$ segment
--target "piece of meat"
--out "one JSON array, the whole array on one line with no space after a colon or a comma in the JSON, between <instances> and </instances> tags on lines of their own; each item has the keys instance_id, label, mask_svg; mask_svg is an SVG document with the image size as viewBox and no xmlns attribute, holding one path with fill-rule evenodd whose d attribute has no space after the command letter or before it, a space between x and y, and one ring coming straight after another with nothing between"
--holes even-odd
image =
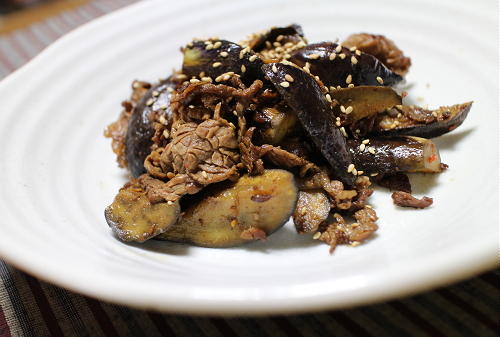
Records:
<instances>
[{"instance_id":1,"label":"piece of meat","mask_svg":"<svg viewBox=\"0 0 500 337\"><path fill-rule=\"evenodd\" d=\"M384 175L375 181L381 186L388 188L392 191L401 191L411 193L411 185L408 177L405 173L397 172L398 173Z\"/></svg>"},{"instance_id":2,"label":"piece of meat","mask_svg":"<svg viewBox=\"0 0 500 337\"><path fill-rule=\"evenodd\" d=\"M421 209L428 207L433 204L433 199L425 196L423 198L419 199L416 198L409 193L401 191L393 192L392 197L394 204L403 207L410 207L414 208Z\"/></svg>"},{"instance_id":3,"label":"piece of meat","mask_svg":"<svg viewBox=\"0 0 500 337\"><path fill-rule=\"evenodd\" d=\"M239 145L241 156L241 162L244 166L249 174L254 175L262 174L264 171L264 164L262 158L267 152L271 150L272 146L268 145L257 146L252 143L253 134L256 128L251 126L246 132L241 139Z\"/></svg>"},{"instance_id":4,"label":"piece of meat","mask_svg":"<svg viewBox=\"0 0 500 337\"><path fill-rule=\"evenodd\" d=\"M411 59L405 56L403 52L397 47L393 41L382 35L369 34L365 33L361 33L359 34L351 34L346 40L342 42L342 45L348 48L355 47L363 52L373 55L383 63L390 69L403 77L407 73L411 65Z\"/></svg>"},{"instance_id":5,"label":"piece of meat","mask_svg":"<svg viewBox=\"0 0 500 337\"><path fill-rule=\"evenodd\" d=\"M152 204L165 201L175 202L183 196L187 194L196 194L204 187L195 181L187 174L179 174L175 176L167 182L154 178L147 174L143 174L138 179L138 181L142 187L146 190L146 194L149 200Z\"/></svg>"},{"instance_id":6,"label":"piece of meat","mask_svg":"<svg viewBox=\"0 0 500 337\"><path fill-rule=\"evenodd\" d=\"M356 242L360 242L366 239L374 232L378 229L376 222L378 218L375 211L371 208L366 207L357 211L353 215L357 222L350 225L351 229L349 236L349 240Z\"/></svg>"},{"instance_id":7,"label":"piece of meat","mask_svg":"<svg viewBox=\"0 0 500 337\"><path fill-rule=\"evenodd\" d=\"M242 239L251 241L256 240L266 240L267 236L266 232L261 229L252 226L251 228L246 229L242 232L240 236Z\"/></svg>"}]
</instances>

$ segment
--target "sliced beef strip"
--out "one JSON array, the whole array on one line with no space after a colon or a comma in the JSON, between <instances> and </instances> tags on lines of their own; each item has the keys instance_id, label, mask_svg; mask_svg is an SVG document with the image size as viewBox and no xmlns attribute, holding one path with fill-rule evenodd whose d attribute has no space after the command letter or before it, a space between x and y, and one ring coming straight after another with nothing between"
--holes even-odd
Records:
<instances>
[{"instance_id":1,"label":"sliced beef strip","mask_svg":"<svg viewBox=\"0 0 500 337\"><path fill-rule=\"evenodd\" d=\"M365 33L361 33L359 34L351 34L346 40L342 42L342 45L348 48L355 47L363 52L373 55L383 63L390 69L403 77L407 73L411 65L411 59L405 56L403 52L397 47L393 41L382 35L369 34Z\"/></svg>"},{"instance_id":2,"label":"sliced beef strip","mask_svg":"<svg viewBox=\"0 0 500 337\"><path fill-rule=\"evenodd\" d=\"M394 204L403 207L410 207L414 208L421 209L428 207L433 204L433 199L425 196L423 198L419 199L416 198L409 193L401 191L393 192L392 197Z\"/></svg>"}]
</instances>

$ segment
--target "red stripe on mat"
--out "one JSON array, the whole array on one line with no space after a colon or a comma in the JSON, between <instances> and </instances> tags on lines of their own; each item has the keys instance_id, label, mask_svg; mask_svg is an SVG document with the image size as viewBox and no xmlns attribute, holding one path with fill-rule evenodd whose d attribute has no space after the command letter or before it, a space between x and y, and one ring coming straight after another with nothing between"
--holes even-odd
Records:
<instances>
[{"instance_id":1,"label":"red stripe on mat","mask_svg":"<svg viewBox=\"0 0 500 337\"><path fill-rule=\"evenodd\" d=\"M427 336L438 337L445 336L445 334L439 330L434 326L430 324L415 311L412 310L405 305L396 301L387 303L398 311L408 320L422 329L427 333Z\"/></svg>"},{"instance_id":2,"label":"red stripe on mat","mask_svg":"<svg viewBox=\"0 0 500 337\"><path fill-rule=\"evenodd\" d=\"M51 307L48 301L38 280L26 274L25 273L25 277L30 288L33 294L35 301L37 304L42 317L52 337L53 336L64 336L64 335L53 312Z\"/></svg>"},{"instance_id":3,"label":"red stripe on mat","mask_svg":"<svg viewBox=\"0 0 500 337\"><path fill-rule=\"evenodd\" d=\"M172 329L163 315L156 313L148 313L149 317L156 327L162 337L172 337L176 336L175 332Z\"/></svg>"},{"instance_id":4,"label":"red stripe on mat","mask_svg":"<svg viewBox=\"0 0 500 337\"><path fill-rule=\"evenodd\" d=\"M498 331L498 327L496 323L491 320L486 316L475 308L447 289L441 289L436 291L447 300L451 302L481 323L487 328L494 332Z\"/></svg>"},{"instance_id":5,"label":"red stripe on mat","mask_svg":"<svg viewBox=\"0 0 500 337\"><path fill-rule=\"evenodd\" d=\"M90 298L85 298L90 309L95 319L98 323L104 333L105 336L110 337L120 337L114 326L111 322L107 314L102 307L99 302Z\"/></svg>"},{"instance_id":6,"label":"red stripe on mat","mask_svg":"<svg viewBox=\"0 0 500 337\"><path fill-rule=\"evenodd\" d=\"M11 337L10 329L8 325L3 311L1 305L0 307L0 336L5 337Z\"/></svg>"}]
</instances>

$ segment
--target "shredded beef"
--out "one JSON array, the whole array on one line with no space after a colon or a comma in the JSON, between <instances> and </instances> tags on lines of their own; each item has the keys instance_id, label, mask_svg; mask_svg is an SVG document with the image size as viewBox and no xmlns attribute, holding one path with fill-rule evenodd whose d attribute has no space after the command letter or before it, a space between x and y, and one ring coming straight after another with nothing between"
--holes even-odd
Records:
<instances>
[{"instance_id":1,"label":"shredded beef","mask_svg":"<svg viewBox=\"0 0 500 337\"><path fill-rule=\"evenodd\" d=\"M395 45L393 41L382 35L366 34L368 33L362 33L360 34L352 34L341 44L344 46L350 48L355 47L363 52L373 55L388 67L388 68L402 76L407 73L411 65L411 59L405 56L401 50Z\"/></svg>"},{"instance_id":2,"label":"shredded beef","mask_svg":"<svg viewBox=\"0 0 500 337\"><path fill-rule=\"evenodd\" d=\"M174 202L178 200L183 196L187 194L194 194L199 192L204 187L195 181L187 174L178 174L167 182L154 178L147 174L143 174L138 179L139 182L146 191L148 199L152 203L156 203L166 201Z\"/></svg>"},{"instance_id":3,"label":"shredded beef","mask_svg":"<svg viewBox=\"0 0 500 337\"><path fill-rule=\"evenodd\" d=\"M433 204L433 199L425 196L423 198L419 199L416 198L409 193L400 191L397 191L392 194L393 203L397 205L403 207L410 207L414 208L421 209L428 207Z\"/></svg>"},{"instance_id":4,"label":"shredded beef","mask_svg":"<svg viewBox=\"0 0 500 337\"><path fill-rule=\"evenodd\" d=\"M248 129L241 139L239 146L240 151L241 155L241 161L247 171L251 175L256 175L264 173L264 164L262 158L272 147L269 145L257 146L252 143L252 137L256 127L251 127L253 128Z\"/></svg>"},{"instance_id":5,"label":"shredded beef","mask_svg":"<svg viewBox=\"0 0 500 337\"><path fill-rule=\"evenodd\" d=\"M241 238L245 240L266 240L267 236L265 232L261 229L252 226L252 227L249 228L244 230L240 235Z\"/></svg>"}]
</instances>

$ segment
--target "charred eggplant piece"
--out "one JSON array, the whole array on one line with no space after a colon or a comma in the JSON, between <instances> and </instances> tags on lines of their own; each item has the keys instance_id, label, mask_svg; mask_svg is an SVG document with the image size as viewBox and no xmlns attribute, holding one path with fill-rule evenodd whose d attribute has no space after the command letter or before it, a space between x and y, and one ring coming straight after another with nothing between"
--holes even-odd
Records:
<instances>
[{"instance_id":1,"label":"charred eggplant piece","mask_svg":"<svg viewBox=\"0 0 500 337\"><path fill-rule=\"evenodd\" d=\"M358 51L358 54L342 46L332 42L321 42L323 43L310 44L303 48L291 54L290 61L302 67L306 66L306 61L310 65L309 69L312 74L319 77L326 86L346 87L350 84L357 85L392 86L403 80L401 76L395 73L390 70L374 56Z\"/></svg>"},{"instance_id":2,"label":"charred eggplant piece","mask_svg":"<svg viewBox=\"0 0 500 337\"><path fill-rule=\"evenodd\" d=\"M312 233L317 231L320 224L326 220L329 214L331 207L331 203L326 194L322 191L300 191L296 209L293 215L294 224L298 233Z\"/></svg>"},{"instance_id":3,"label":"charred eggplant piece","mask_svg":"<svg viewBox=\"0 0 500 337\"><path fill-rule=\"evenodd\" d=\"M398 105L378 117L374 125L372 133L385 136L400 135L416 136L426 138L434 138L442 135L455 129L463 123L471 108L472 102L468 102L449 106L443 106L435 110L430 110L415 106L405 106Z\"/></svg>"},{"instance_id":4,"label":"charred eggplant piece","mask_svg":"<svg viewBox=\"0 0 500 337\"><path fill-rule=\"evenodd\" d=\"M145 191L136 180L127 184L119 191L112 204L105 209L105 218L108 224L116 235L123 241L143 242L157 235L162 233L176 222L180 213L180 207L178 202L164 202L152 204L147 197Z\"/></svg>"},{"instance_id":5,"label":"charred eggplant piece","mask_svg":"<svg viewBox=\"0 0 500 337\"><path fill-rule=\"evenodd\" d=\"M339 103L335 108L337 116L341 116L344 121L344 125L350 124L359 120L376 114L384 111L402 103L402 98L392 89L388 87L372 86L357 86L359 87L343 88L331 91L330 94L331 98Z\"/></svg>"},{"instance_id":6,"label":"charred eggplant piece","mask_svg":"<svg viewBox=\"0 0 500 337\"><path fill-rule=\"evenodd\" d=\"M284 170L266 170L262 175L254 176L242 176L234 185L222 189L215 186L197 203L186 210L181 220L157 238L172 241L190 243L200 246L217 248L235 246L256 239L264 239L286 223L296 206L298 192L293 174Z\"/></svg>"},{"instance_id":7,"label":"charred eggplant piece","mask_svg":"<svg viewBox=\"0 0 500 337\"><path fill-rule=\"evenodd\" d=\"M294 111L290 109L264 108L257 112L254 119L258 123L257 134L257 139L259 143L264 144L279 145L285 137L293 131L297 121L297 117Z\"/></svg>"},{"instance_id":8,"label":"charred eggplant piece","mask_svg":"<svg viewBox=\"0 0 500 337\"><path fill-rule=\"evenodd\" d=\"M182 73L190 78L194 77L198 78L209 77L216 82L221 82L225 80L223 75L239 74L243 82L250 84L254 80L262 77L261 72L262 60L253 52L235 43L226 40L212 41L208 40L206 41L194 41L182 49L183 55L183 62ZM226 76L227 80L230 77Z\"/></svg>"},{"instance_id":9,"label":"charred eggplant piece","mask_svg":"<svg viewBox=\"0 0 500 337\"><path fill-rule=\"evenodd\" d=\"M143 96L134 109L128 123L127 133L125 140L125 155L131 175L135 178L145 172L144 163L145 158L151 153L152 139L155 133L153 122L162 116L167 123L167 127L170 127L172 120L172 113L170 106L171 91L175 88L176 84L169 79L167 79L154 86Z\"/></svg>"},{"instance_id":10,"label":"charred eggplant piece","mask_svg":"<svg viewBox=\"0 0 500 337\"><path fill-rule=\"evenodd\" d=\"M280 93L285 101L295 112L302 125L316 146L320 151L333 169L336 176L343 182L349 186L353 186L354 182L354 176L347 172L347 168L352 162L351 156L346 147L346 139L340 130L335 124L336 120L329 102L327 101L318 84L310 75L297 67L280 63L273 63L262 66L263 71Z\"/></svg>"},{"instance_id":11,"label":"charred eggplant piece","mask_svg":"<svg viewBox=\"0 0 500 337\"><path fill-rule=\"evenodd\" d=\"M296 41L303 40L304 34L301 26L297 24L293 24L285 27L274 27L262 34L256 34L256 36L248 42L248 46L254 51L259 52L265 48L266 48L266 42L272 43L277 42L281 44L292 41ZM276 40L281 36L280 41Z\"/></svg>"},{"instance_id":12,"label":"charred eggplant piece","mask_svg":"<svg viewBox=\"0 0 500 337\"><path fill-rule=\"evenodd\" d=\"M397 136L388 138L383 137L369 139L369 143L364 144L362 140L357 140L351 139L347 141L348 147L352 156L356 171L362 171L366 174L390 174L398 172L414 172L437 173L442 171L441 162L439 152L435 144L430 140L424 138L405 136Z\"/></svg>"}]
</instances>

